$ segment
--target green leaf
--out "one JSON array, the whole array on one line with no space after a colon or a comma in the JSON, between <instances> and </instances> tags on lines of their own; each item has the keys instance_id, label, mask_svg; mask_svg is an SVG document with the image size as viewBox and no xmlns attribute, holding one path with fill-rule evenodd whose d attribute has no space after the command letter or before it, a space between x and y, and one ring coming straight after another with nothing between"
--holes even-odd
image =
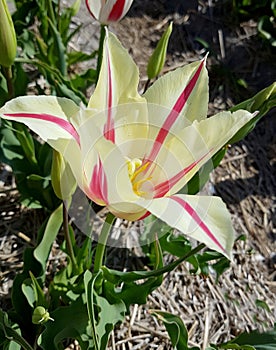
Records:
<instances>
[{"instance_id":1,"label":"green leaf","mask_svg":"<svg viewBox=\"0 0 276 350\"><path fill-rule=\"evenodd\" d=\"M95 299L97 307L100 309L98 315L98 321L96 327L97 335L99 339L99 350L105 350L108 344L109 337L111 332L114 328L116 324L123 321L125 316L126 308L125 304L121 301L114 304L110 304L104 297L98 296L97 293Z\"/></svg>"},{"instance_id":2,"label":"green leaf","mask_svg":"<svg viewBox=\"0 0 276 350\"><path fill-rule=\"evenodd\" d=\"M54 44L53 45L50 49L50 54L52 57L52 61L56 63L56 68L58 68L63 76L67 76L66 59L66 49L63 43L60 33L53 22L48 17L48 19L50 26L52 36L54 40Z\"/></svg>"},{"instance_id":3,"label":"green leaf","mask_svg":"<svg viewBox=\"0 0 276 350\"><path fill-rule=\"evenodd\" d=\"M13 123L14 130L16 131L15 135L19 141L20 144L24 152L25 157L26 157L31 164L37 165L37 161L35 151L35 147L33 138L29 131L29 130L25 125L18 123Z\"/></svg>"},{"instance_id":4,"label":"green leaf","mask_svg":"<svg viewBox=\"0 0 276 350\"><path fill-rule=\"evenodd\" d=\"M22 291L28 302L30 306L30 307L34 308L36 300L35 293L31 279L26 279L22 284Z\"/></svg>"},{"instance_id":5,"label":"green leaf","mask_svg":"<svg viewBox=\"0 0 276 350\"><path fill-rule=\"evenodd\" d=\"M68 66L69 66L73 64L79 63L88 60L93 59L96 55L96 51L91 54L87 54L83 52L79 51L75 51L68 53L68 60L67 58Z\"/></svg>"},{"instance_id":6,"label":"green leaf","mask_svg":"<svg viewBox=\"0 0 276 350\"><path fill-rule=\"evenodd\" d=\"M115 287L114 284L107 281L105 281L104 285L106 294L108 298L116 300L122 300L125 304L129 313L129 306L135 304L142 305L147 303L148 295L152 293L154 290L160 286L163 280L161 275L161 277L156 277L148 278L145 282L141 283L131 282L125 282L119 287Z\"/></svg>"},{"instance_id":7,"label":"green leaf","mask_svg":"<svg viewBox=\"0 0 276 350\"><path fill-rule=\"evenodd\" d=\"M76 301L74 301L68 306L58 308L52 312L51 311L51 316L55 321L50 321L44 324L45 329L40 336L38 340L38 343L41 348L45 350L60 350L62 342L67 339L77 339L79 343L82 350L93 349L93 343L91 338L87 335L88 321L89 323L85 302L83 297L79 297Z\"/></svg>"},{"instance_id":8,"label":"green leaf","mask_svg":"<svg viewBox=\"0 0 276 350\"><path fill-rule=\"evenodd\" d=\"M230 109L232 112L240 109L244 109L252 113L257 112L259 113L252 119L242 128L238 131L236 135L229 141L229 144L232 144L244 138L249 132L253 130L257 122L271 109L276 106L276 81L268 87L262 90L253 97L247 100L242 102L235 106Z\"/></svg>"},{"instance_id":9,"label":"green leaf","mask_svg":"<svg viewBox=\"0 0 276 350\"><path fill-rule=\"evenodd\" d=\"M258 299L255 301L256 306L261 308L267 311L267 312L271 312L271 311L268 305L265 301Z\"/></svg>"},{"instance_id":10,"label":"green leaf","mask_svg":"<svg viewBox=\"0 0 276 350\"><path fill-rule=\"evenodd\" d=\"M103 273L105 279L115 284L118 284L122 282L131 282L136 281L142 279L153 277L158 277L163 274L171 271L177 267L180 263L187 260L194 255L199 251L204 248L204 244L200 244L200 245L178 259L171 263L155 270L147 271L139 271L123 272L115 270L109 269L103 265L102 269Z\"/></svg>"},{"instance_id":11,"label":"green leaf","mask_svg":"<svg viewBox=\"0 0 276 350\"><path fill-rule=\"evenodd\" d=\"M150 313L156 317L163 322L168 333L170 337L173 347L177 350L189 350L188 343L188 334L185 326L183 322L179 316L170 314L170 313L162 311L156 310L150 310Z\"/></svg>"},{"instance_id":12,"label":"green leaf","mask_svg":"<svg viewBox=\"0 0 276 350\"><path fill-rule=\"evenodd\" d=\"M239 336L230 342L231 345L231 343L240 345L244 346L248 346L249 345L253 347L253 349L260 350L275 350L276 348L276 325L275 323L274 329L270 331L262 333L257 332L259 331L255 331L248 333L244 333Z\"/></svg>"},{"instance_id":13,"label":"green leaf","mask_svg":"<svg viewBox=\"0 0 276 350\"><path fill-rule=\"evenodd\" d=\"M75 77L71 79L71 83L74 88L75 89L79 89L84 90L96 82L97 71L94 69L88 69L86 72L80 75L76 75Z\"/></svg>"},{"instance_id":14,"label":"green leaf","mask_svg":"<svg viewBox=\"0 0 276 350\"><path fill-rule=\"evenodd\" d=\"M87 303L88 312L92 330L93 340L94 338L95 348L98 350L105 350L107 346L110 334L113 329L118 322L122 322L126 311L126 307L122 300L118 300L114 303L110 303L105 297L101 296L97 293L97 284L102 284L102 273L100 272L93 276L91 272L87 270L84 275L85 289L86 293Z\"/></svg>"},{"instance_id":15,"label":"green leaf","mask_svg":"<svg viewBox=\"0 0 276 350\"><path fill-rule=\"evenodd\" d=\"M40 285L38 281L35 277L31 271L28 273L30 273L32 284L35 295L35 301L37 306L44 306L46 309L48 306L48 302L47 304L46 298L44 294L43 290Z\"/></svg>"},{"instance_id":16,"label":"green leaf","mask_svg":"<svg viewBox=\"0 0 276 350\"><path fill-rule=\"evenodd\" d=\"M271 85L258 93L253 97L231 108L230 111L234 112L240 109L244 109L252 113L257 112L258 110L258 114L241 129L237 132L235 136L230 140L229 140L228 144L233 144L244 138L247 134L253 130L257 122L271 109L276 106L276 82ZM219 165L225 154L228 148L224 147L214 155L210 161L204 164L188 183L188 184L179 191L179 193L183 193L194 194L198 193L203 187L209 179L209 174Z\"/></svg>"},{"instance_id":17,"label":"green leaf","mask_svg":"<svg viewBox=\"0 0 276 350\"><path fill-rule=\"evenodd\" d=\"M14 93L15 97L20 96L26 95L28 85L29 81L27 73L23 69L21 64L15 63L14 76Z\"/></svg>"},{"instance_id":18,"label":"green leaf","mask_svg":"<svg viewBox=\"0 0 276 350\"><path fill-rule=\"evenodd\" d=\"M256 350L256 348L250 345L240 345L236 344L232 343L234 344L228 344L221 347L220 346L215 349L223 349L240 350ZM263 348L262 350L264 350Z\"/></svg>"},{"instance_id":19,"label":"green leaf","mask_svg":"<svg viewBox=\"0 0 276 350\"><path fill-rule=\"evenodd\" d=\"M3 312L0 308L0 332L2 331L8 343L10 342L14 342L24 349L25 350L34 350L31 346L21 335L18 331L11 326L8 317L7 313ZM19 348L13 344L14 345L5 348L8 350L14 350Z\"/></svg>"},{"instance_id":20,"label":"green leaf","mask_svg":"<svg viewBox=\"0 0 276 350\"><path fill-rule=\"evenodd\" d=\"M62 203L50 216L48 221L41 241L34 251L34 256L36 259L41 265L44 272L46 271L46 263L53 243L60 229L63 220L62 209L63 211Z\"/></svg>"},{"instance_id":21,"label":"green leaf","mask_svg":"<svg viewBox=\"0 0 276 350\"><path fill-rule=\"evenodd\" d=\"M262 37L269 42L271 46L276 47L276 33L274 20L275 18L271 16L263 16L259 19L258 26L258 30Z\"/></svg>"},{"instance_id":22,"label":"green leaf","mask_svg":"<svg viewBox=\"0 0 276 350\"><path fill-rule=\"evenodd\" d=\"M79 248L76 254L76 263L80 270L79 269L79 274L80 274L87 269L89 269L92 265L92 256L93 258L92 249L92 242L91 237L88 236L84 241L80 249Z\"/></svg>"},{"instance_id":23,"label":"green leaf","mask_svg":"<svg viewBox=\"0 0 276 350\"><path fill-rule=\"evenodd\" d=\"M95 283L97 278L101 276L101 271L99 271L94 277L92 274L89 270L87 270L84 275L84 280L86 297L87 301L87 307L88 315L91 327L93 340L95 346L95 350L100 350L98 335L97 336L96 325L96 315L94 305L95 302L94 297Z\"/></svg>"}]
</instances>

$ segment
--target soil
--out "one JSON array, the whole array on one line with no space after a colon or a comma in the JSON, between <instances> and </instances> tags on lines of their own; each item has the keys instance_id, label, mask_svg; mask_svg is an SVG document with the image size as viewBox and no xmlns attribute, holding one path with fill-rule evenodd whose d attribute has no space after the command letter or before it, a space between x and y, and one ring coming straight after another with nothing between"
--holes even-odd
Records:
<instances>
[{"instance_id":1,"label":"soil","mask_svg":"<svg viewBox=\"0 0 276 350\"><path fill-rule=\"evenodd\" d=\"M149 314L149 309L159 309L180 315L188 329L190 344L199 346L204 350L209 343L217 343L229 340L241 332L256 329L262 331L272 327L276 320L276 237L275 214L276 182L275 178L276 152L275 134L276 122L274 109L260 121L254 130L243 141L231 146L221 164L211 175L207 190L211 194L219 195L227 205L231 213L237 237L242 237L235 243L233 260L229 269L217 280L214 273L207 278L189 273L190 266L184 263L172 273L167 275L162 286L152 293L146 306L134 306L130 316L113 332L110 349L172 349L165 328ZM207 63L210 77L210 94L209 115L227 109L273 83L276 75L275 52L258 36L256 20L252 19L241 22L229 15L229 8L221 1L197 1L135 0L128 14L121 22L110 27L129 50L141 72L141 90L146 82L146 63L162 33L172 20L174 25L164 72L201 58L209 51ZM14 275L22 269L22 254L25 247L33 244L40 218L39 211L24 208L20 203L11 171L5 164L1 166L0 218L0 254L1 278L0 293L2 306L9 305L9 295ZM74 21L84 23L82 34L74 38L70 45L90 52L97 48L98 24L93 22L84 7Z\"/></svg>"}]
</instances>

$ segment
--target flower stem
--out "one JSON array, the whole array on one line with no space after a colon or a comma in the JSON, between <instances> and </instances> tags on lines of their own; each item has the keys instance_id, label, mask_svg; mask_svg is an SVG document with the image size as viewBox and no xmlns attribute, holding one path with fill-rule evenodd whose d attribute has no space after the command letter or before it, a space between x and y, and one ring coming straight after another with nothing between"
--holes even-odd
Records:
<instances>
[{"instance_id":1,"label":"flower stem","mask_svg":"<svg viewBox=\"0 0 276 350\"><path fill-rule=\"evenodd\" d=\"M97 67L96 84L97 84L99 77L101 66L102 65L103 51L104 40L106 35L105 26L103 25L101 25L100 36L99 46L98 53Z\"/></svg>"},{"instance_id":2,"label":"flower stem","mask_svg":"<svg viewBox=\"0 0 276 350\"><path fill-rule=\"evenodd\" d=\"M113 223L115 219L115 217L112 213L108 213L106 217L106 219L103 225L101 233L99 237L99 241L96 248L95 258L94 267L94 272L97 273L103 264L103 258L107 240Z\"/></svg>"},{"instance_id":3,"label":"flower stem","mask_svg":"<svg viewBox=\"0 0 276 350\"><path fill-rule=\"evenodd\" d=\"M63 202L63 224L64 236L65 238L67 251L70 258L72 262L74 269L77 269L77 264L75 256L71 239L69 231L68 217L67 208L67 204L65 200Z\"/></svg>"},{"instance_id":4,"label":"flower stem","mask_svg":"<svg viewBox=\"0 0 276 350\"><path fill-rule=\"evenodd\" d=\"M8 94L8 98L9 100L13 98L14 94L13 79L12 72L12 68L11 66L9 67L3 67L5 77L7 82Z\"/></svg>"},{"instance_id":5,"label":"flower stem","mask_svg":"<svg viewBox=\"0 0 276 350\"><path fill-rule=\"evenodd\" d=\"M145 93L149 87L151 80L152 79L148 79L146 83L144 88L143 93Z\"/></svg>"}]
</instances>

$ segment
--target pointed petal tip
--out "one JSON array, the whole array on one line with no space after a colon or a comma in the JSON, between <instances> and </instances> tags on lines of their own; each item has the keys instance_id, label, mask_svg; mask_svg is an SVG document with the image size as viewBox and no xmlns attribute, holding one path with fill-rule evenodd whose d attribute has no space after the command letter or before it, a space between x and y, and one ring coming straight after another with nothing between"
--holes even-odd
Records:
<instances>
[{"instance_id":1,"label":"pointed petal tip","mask_svg":"<svg viewBox=\"0 0 276 350\"><path fill-rule=\"evenodd\" d=\"M209 51L208 51L203 58L202 61L204 61L205 64L209 55Z\"/></svg>"}]
</instances>

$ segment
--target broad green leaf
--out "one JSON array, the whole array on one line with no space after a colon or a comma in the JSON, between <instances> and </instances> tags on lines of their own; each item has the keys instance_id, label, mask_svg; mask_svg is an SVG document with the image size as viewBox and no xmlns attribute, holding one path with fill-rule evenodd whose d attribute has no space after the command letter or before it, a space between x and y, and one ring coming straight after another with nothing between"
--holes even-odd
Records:
<instances>
[{"instance_id":1,"label":"broad green leaf","mask_svg":"<svg viewBox=\"0 0 276 350\"><path fill-rule=\"evenodd\" d=\"M276 348L276 323L273 330L262 333L255 331L248 333L243 333L231 341L225 344L221 344L219 348L224 349L231 349L254 350L275 350ZM241 347L236 347L239 346Z\"/></svg>"},{"instance_id":2,"label":"broad green leaf","mask_svg":"<svg viewBox=\"0 0 276 350\"><path fill-rule=\"evenodd\" d=\"M35 293L31 279L26 279L22 284L22 291L24 294L30 306L33 308L35 307L36 297L35 298Z\"/></svg>"},{"instance_id":3,"label":"broad green leaf","mask_svg":"<svg viewBox=\"0 0 276 350\"><path fill-rule=\"evenodd\" d=\"M30 322L31 318L32 309L24 294L22 290L22 286L27 279L29 279L29 271L32 271L38 277L41 273L41 264L34 258L33 253L33 248L27 248L24 252L23 258L24 264L22 273L17 274L13 282L13 286L11 295L12 297L12 301L13 307L16 313L16 318L17 322L24 326L24 330L31 334L33 330Z\"/></svg>"},{"instance_id":4,"label":"broad green leaf","mask_svg":"<svg viewBox=\"0 0 276 350\"><path fill-rule=\"evenodd\" d=\"M129 306L135 304L142 305L147 303L148 296L157 288L160 286L163 280L162 276L159 277L153 277L146 279L146 281L142 283L130 282L124 282L120 288L116 288L113 283L106 281L104 285L105 287L105 292L108 298L116 300L122 300L126 306L129 313Z\"/></svg>"},{"instance_id":5,"label":"broad green leaf","mask_svg":"<svg viewBox=\"0 0 276 350\"><path fill-rule=\"evenodd\" d=\"M96 77L97 73L95 69L88 69L86 72L80 75L77 75L70 80L71 84L74 88L75 89L80 89L83 91L96 82Z\"/></svg>"},{"instance_id":6,"label":"broad green leaf","mask_svg":"<svg viewBox=\"0 0 276 350\"><path fill-rule=\"evenodd\" d=\"M85 303L84 298L80 297L75 301L74 301L68 306L58 308L51 313L51 317L55 320L53 321L49 321L44 325L45 329L40 336L38 340L39 346L44 350L60 350L62 341L69 339L77 339L79 343L82 350L93 349L93 345L92 341L87 334L87 329L89 320Z\"/></svg>"},{"instance_id":7,"label":"broad green leaf","mask_svg":"<svg viewBox=\"0 0 276 350\"><path fill-rule=\"evenodd\" d=\"M108 344L109 337L111 332L114 328L116 324L123 321L125 316L126 308L125 304L121 301L114 304L111 304L103 297L96 295L95 299L97 307L101 310L98 313L98 321L96 327L97 335L99 338L99 350L105 350Z\"/></svg>"},{"instance_id":8,"label":"broad green leaf","mask_svg":"<svg viewBox=\"0 0 276 350\"><path fill-rule=\"evenodd\" d=\"M1 330L8 341L9 342L14 342L20 346L24 350L34 350L28 342L21 336L20 331L20 330L17 331L10 323L8 319L8 315L0 309L0 332L1 334ZM10 346L3 349L16 350L19 348L13 344L10 348Z\"/></svg>"},{"instance_id":9,"label":"broad green leaf","mask_svg":"<svg viewBox=\"0 0 276 350\"><path fill-rule=\"evenodd\" d=\"M40 262L44 272L46 269L46 263L53 243L58 233L62 223L63 218L62 213L63 208L61 204L51 215L47 223L42 240L41 241L34 251L34 256L38 262Z\"/></svg>"},{"instance_id":10,"label":"broad green leaf","mask_svg":"<svg viewBox=\"0 0 276 350\"><path fill-rule=\"evenodd\" d=\"M118 288L118 281L114 284L113 282L105 281L105 287L104 289L105 295L109 297L109 300L113 300L119 302L123 301L128 311L131 304L146 304L148 296L154 290L162 284L163 279L163 275L162 273L155 276L147 278L143 283L136 283L135 280L125 281ZM157 239L156 239L153 245L154 252L152 261L154 265L154 268L158 270L163 268L163 261L162 250L160 245Z\"/></svg>"},{"instance_id":11,"label":"broad green leaf","mask_svg":"<svg viewBox=\"0 0 276 350\"><path fill-rule=\"evenodd\" d=\"M188 343L188 333L184 324L182 320L179 316L171 314L167 312L156 310L150 310L150 313L156 317L163 322L166 329L170 337L173 347L177 350L189 350Z\"/></svg>"}]
</instances>

